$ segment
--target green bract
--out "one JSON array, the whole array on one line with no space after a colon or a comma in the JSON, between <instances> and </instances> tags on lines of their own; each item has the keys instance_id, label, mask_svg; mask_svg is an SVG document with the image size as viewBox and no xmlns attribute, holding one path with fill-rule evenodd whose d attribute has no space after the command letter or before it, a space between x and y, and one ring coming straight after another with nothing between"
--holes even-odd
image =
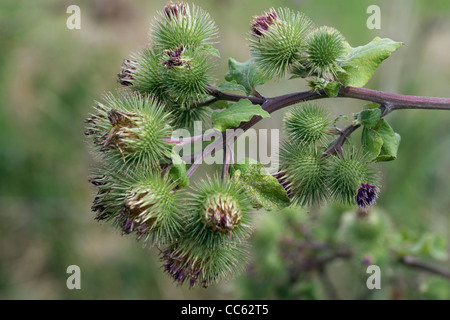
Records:
<instances>
[{"instance_id":1,"label":"green bract","mask_svg":"<svg viewBox=\"0 0 450 320\"><path fill-rule=\"evenodd\" d=\"M306 44L306 37L312 26L311 20L302 13L298 13L286 8L280 8L275 10L273 9L261 16L255 17L252 23L252 33L250 39L250 46L251 53L260 69L269 76L277 76L282 77L291 67L295 62L299 61Z\"/></svg>"}]
</instances>

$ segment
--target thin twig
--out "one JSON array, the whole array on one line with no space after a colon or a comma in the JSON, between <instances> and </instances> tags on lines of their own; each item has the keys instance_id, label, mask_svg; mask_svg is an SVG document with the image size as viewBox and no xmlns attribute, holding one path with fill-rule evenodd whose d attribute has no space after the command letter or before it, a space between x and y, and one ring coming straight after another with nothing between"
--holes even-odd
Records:
<instances>
[{"instance_id":1,"label":"thin twig","mask_svg":"<svg viewBox=\"0 0 450 320\"><path fill-rule=\"evenodd\" d=\"M360 127L360 125L350 125L341 131L340 135L330 147L324 152L323 156L330 155L334 153L336 150L341 156L342 154L342 147L345 142L348 138L354 131Z\"/></svg>"},{"instance_id":2,"label":"thin twig","mask_svg":"<svg viewBox=\"0 0 450 320\"><path fill-rule=\"evenodd\" d=\"M340 300L338 296L337 291L334 285L328 275L325 269L327 269L324 267L319 270L319 277L321 281L329 299L332 300Z\"/></svg>"},{"instance_id":3,"label":"thin twig","mask_svg":"<svg viewBox=\"0 0 450 320\"><path fill-rule=\"evenodd\" d=\"M413 268L444 277L448 279L450 279L450 270L448 270L426 263L423 262L411 256L407 255L399 259L400 263L411 268Z\"/></svg>"}]
</instances>

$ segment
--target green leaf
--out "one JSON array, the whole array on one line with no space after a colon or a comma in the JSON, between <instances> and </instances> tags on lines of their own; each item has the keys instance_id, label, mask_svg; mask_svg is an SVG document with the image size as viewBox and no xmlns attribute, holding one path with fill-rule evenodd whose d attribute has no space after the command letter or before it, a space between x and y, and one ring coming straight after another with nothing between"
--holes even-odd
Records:
<instances>
[{"instance_id":1,"label":"green leaf","mask_svg":"<svg viewBox=\"0 0 450 320\"><path fill-rule=\"evenodd\" d=\"M218 57L216 58L220 58L220 52L214 47L210 45L207 45L203 47L205 50L206 51L213 56Z\"/></svg>"},{"instance_id":2,"label":"green leaf","mask_svg":"<svg viewBox=\"0 0 450 320\"><path fill-rule=\"evenodd\" d=\"M364 127L362 132L361 141L364 152L368 157L369 161L373 160L378 157L379 153L380 154L383 143L383 140L379 133L372 129L365 126Z\"/></svg>"},{"instance_id":3,"label":"green leaf","mask_svg":"<svg viewBox=\"0 0 450 320\"><path fill-rule=\"evenodd\" d=\"M363 107L364 110L371 109L375 109L380 107L380 104L376 103L367 103L369 104L365 104Z\"/></svg>"},{"instance_id":4,"label":"green leaf","mask_svg":"<svg viewBox=\"0 0 450 320\"><path fill-rule=\"evenodd\" d=\"M378 161L389 161L397 159L397 153L401 138L399 134L395 133L391 126L383 119L382 119L376 127L375 129L379 134L383 140L383 144L382 146L380 155L375 159Z\"/></svg>"},{"instance_id":5,"label":"green leaf","mask_svg":"<svg viewBox=\"0 0 450 320\"><path fill-rule=\"evenodd\" d=\"M224 100L220 100L220 101L215 102L211 105L208 107L211 108L213 110L226 109L229 105L229 103L228 102Z\"/></svg>"},{"instance_id":6,"label":"green leaf","mask_svg":"<svg viewBox=\"0 0 450 320\"><path fill-rule=\"evenodd\" d=\"M229 128L233 128L238 126L242 122L248 121L255 116L260 116L264 118L269 117L269 113L263 110L260 105L256 105L252 104L250 100L246 99L242 99L237 102L231 105L226 109L220 112L214 112L212 115L213 128L214 128L220 131L224 131Z\"/></svg>"},{"instance_id":7,"label":"green leaf","mask_svg":"<svg viewBox=\"0 0 450 320\"><path fill-rule=\"evenodd\" d=\"M232 80L234 81L227 81L220 84L217 89L220 91L224 91L228 90L233 91L238 91L247 92L245 87L237 83L236 80Z\"/></svg>"},{"instance_id":8,"label":"green leaf","mask_svg":"<svg viewBox=\"0 0 450 320\"><path fill-rule=\"evenodd\" d=\"M355 115L355 124L361 124L366 127L371 129L375 127L379 122L381 117L381 110L377 108L378 109L367 109L360 112Z\"/></svg>"},{"instance_id":9,"label":"green leaf","mask_svg":"<svg viewBox=\"0 0 450 320\"><path fill-rule=\"evenodd\" d=\"M414 243L413 243L409 249L410 253L418 255L426 255L430 256L435 259L440 260L446 260L448 257L445 240L444 238L440 236L427 233L423 235Z\"/></svg>"},{"instance_id":10,"label":"green leaf","mask_svg":"<svg viewBox=\"0 0 450 320\"><path fill-rule=\"evenodd\" d=\"M178 181L178 186L183 187L189 186L190 182L188 175L187 177L186 165L185 161L183 161L179 155L173 152L172 151L171 159L172 157L172 162L173 166L171 168L169 173L173 180Z\"/></svg>"},{"instance_id":11,"label":"green leaf","mask_svg":"<svg viewBox=\"0 0 450 320\"><path fill-rule=\"evenodd\" d=\"M338 95L341 84L340 83L336 81L328 82L324 89L325 93L330 97L335 97Z\"/></svg>"},{"instance_id":12,"label":"green leaf","mask_svg":"<svg viewBox=\"0 0 450 320\"><path fill-rule=\"evenodd\" d=\"M246 94L252 94L253 90L257 85L261 85L265 83L271 79L266 76L259 70L255 64L253 58L243 63L239 62L232 58L229 58L229 70L225 76L225 79L230 82L234 80L238 84L244 86Z\"/></svg>"},{"instance_id":13,"label":"green leaf","mask_svg":"<svg viewBox=\"0 0 450 320\"><path fill-rule=\"evenodd\" d=\"M253 208L263 208L268 211L273 211L282 209L289 206L290 202L285 189L281 186L276 178L269 174L262 164L252 159L246 158L241 163L235 164L230 166L230 173L233 179L237 180L244 188L246 194L250 197Z\"/></svg>"},{"instance_id":14,"label":"green leaf","mask_svg":"<svg viewBox=\"0 0 450 320\"><path fill-rule=\"evenodd\" d=\"M382 39L377 37L368 44L354 48L349 47L349 56L347 61L342 65L342 69L345 70L345 73L339 73L338 78L343 85L348 86L363 87L370 79L375 71L382 61L389 57L391 53L401 46L403 43L394 41L387 38Z\"/></svg>"},{"instance_id":15,"label":"green leaf","mask_svg":"<svg viewBox=\"0 0 450 320\"><path fill-rule=\"evenodd\" d=\"M437 235L433 235L429 240L429 253L431 257L437 260L441 260L443 261L447 259L448 257L445 238L441 236Z\"/></svg>"}]
</instances>

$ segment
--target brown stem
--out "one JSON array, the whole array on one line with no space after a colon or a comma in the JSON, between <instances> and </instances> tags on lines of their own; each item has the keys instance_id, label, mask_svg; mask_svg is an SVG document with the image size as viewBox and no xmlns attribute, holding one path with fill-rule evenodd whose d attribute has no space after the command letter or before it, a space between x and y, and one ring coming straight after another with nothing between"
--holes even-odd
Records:
<instances>
[{"instance_id":1,"label":"brown stem","mask_svg":"<svg viewBox=\"0 0 450 320\"><path fill-rule=\"evenodd\" d=\"M427 97L403 95L390 93L374 90L349 86L345 87L341 86L339 90L338 97L345 98L351 98L374 102L381 104L382 115L383 117L395 110L409 109L446 110L450 110L450 98ZM271 98L243 96L222 92L212 87L208 87L209 94L218 100L232 101L236 102L242 99L248 99L254 104L259 104L267 113L272 113L285 107L301 102L326 98L330 98L322 91L317 92L307 90L279 96ZM336 141L325 153L330 154L335 151L339 152L342 145L346 140L360 125L352 125L347 127ZM261 116L254 116L251 120L241 123L236 129L242 129L244 132L263 119ZM211 148L209 152L213 152L215 148ZM202 156L203 158L209 155L210 153Z\"/></svg>"},{"instance_id":2,"label":"brown stem","mask_svg":"<svg viewBox=\"0 0 450 320\"><path fill-rule=\"evenodd\" d=\"M448 270L429 264L423 262L411 256L407 255L399 259L400 263L401 263L406 266L420 270L437 275L450 279L450 270Z\"/></svg>"}]
</instances>

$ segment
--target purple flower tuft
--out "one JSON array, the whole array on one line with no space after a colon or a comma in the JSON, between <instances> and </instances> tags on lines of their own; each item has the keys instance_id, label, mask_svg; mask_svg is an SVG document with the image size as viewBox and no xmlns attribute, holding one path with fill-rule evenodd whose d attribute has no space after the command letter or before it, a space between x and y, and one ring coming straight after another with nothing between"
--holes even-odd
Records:
<instances>
[{"instance_id":1,"label":"purple flower tuft","mask_svg":"<svg viewBox=\"0 0 450 320\"><path fill-rule=\"evenodd\" d=\"M271 8L269 12L264 14L265 15L255 17L251 24L251 30L254 36L259 36L259 37L263 36L265 32L269 29L270 25L274 24L277 19L277 15L275 10Z\"/></svg>"},{"instance_id":2,"label":"purple flower tuft","mask_svg":"<svg viewBox=\"0 0 450 320\"><path fill-rule=\"evenodd\" d=\"M171 21L173 16L176 19L178 19L179 15L184 16L186 16L186 5L181 2L177 2L175 3L171 1L165 6L164 11L164 13L166 17L169 21Z\"/></svg>"},{"instance_id":3,"label":"purple flower tuft","mask_svg":"<svg viewBox=\"0 0 450 320\"><path fill-rule=\"evenodd\" d=\"M378 197L379 188L376 186L372 186L368 184L364 184L362 183L360 188L358 190L357 197L356 195L356 200L358 208L365 210L369 207L373 206L376 202L376 200Z\"/></svg>"},{"instance_id":4,"label":"purple flower tuft","mask_svg":"<svg viewBox=\"0 0 450 320\"><path fill-rule=\"evenodd\" d=\"M166 54L168 55L168 60L163 62L163 63L168 69L175 67L182 66L187 63L186 62L182 60L181 56L182 52L183 54L184 48L182 44L178 49L173 51L171 50L166 50Z\"/></svg>"}]
</instances>

